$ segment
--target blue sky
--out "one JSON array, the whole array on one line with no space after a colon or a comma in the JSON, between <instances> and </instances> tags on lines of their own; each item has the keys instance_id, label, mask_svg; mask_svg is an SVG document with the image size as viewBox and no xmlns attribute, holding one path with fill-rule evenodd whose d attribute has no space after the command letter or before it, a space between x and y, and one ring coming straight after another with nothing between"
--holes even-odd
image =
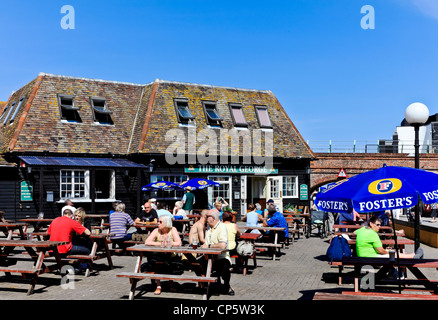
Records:
<instances>
[{"instance_id":1,"label":"blue sky","mask_svg":"<svg viewBox=\"0 0 438 320\"><path fill-rule=\"evenodd\" d=\"M11 93L33 79L41 72L72 76L131 82L143 84L159 79L256 89L272 90L304 138L312 143L316 141L374 141L391 138L393 129L403 120L405 108L412 102L422 102L428 106L431 114L438 113L438 0L335 0L243 1L172 0L88 1L70 0L10 1L0 0L0 101L6 101ZM375 30L361 29L361 7L371 4L375 13ZM75 11L75 29L63 30L60 23L65 14L60 13L62 5L72 5Z\"/></svg>"}]
</instances>

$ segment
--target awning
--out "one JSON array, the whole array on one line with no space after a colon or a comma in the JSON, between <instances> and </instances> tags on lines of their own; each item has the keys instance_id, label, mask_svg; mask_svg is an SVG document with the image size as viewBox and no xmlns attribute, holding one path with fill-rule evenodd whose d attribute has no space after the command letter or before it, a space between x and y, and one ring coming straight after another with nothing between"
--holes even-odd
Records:
<instances>
[{"instance_id":1,"label":"awning","mask_svg":"<svg viewBox=\"0 0 438 320\"><path fill-rule=\"evenodd\" d=\"M123 168L147 168L145 165L136 163L125 159L117 158L97 158L75 157L60 157L38 156L19 156L18 158L24 162L28 165L33 166L58 166L81 167L100 167Z\"/></svg>"}]
</instances>

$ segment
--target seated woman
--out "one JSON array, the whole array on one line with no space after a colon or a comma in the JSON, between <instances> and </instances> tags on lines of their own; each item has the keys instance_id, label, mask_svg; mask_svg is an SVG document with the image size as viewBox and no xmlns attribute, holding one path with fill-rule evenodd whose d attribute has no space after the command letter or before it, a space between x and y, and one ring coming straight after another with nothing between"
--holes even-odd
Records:
<instances>
[{"instance_id":1,"label":"seated woman","mask_svg":"<svg viewBox=\"0 0 438 320\"><path fill-rule=\"evenodd\" d=\"M91 231L91 223L90 219L86 219L85 217L86 213L84 209L80 207L75 210L74 216L75 220L86 228ZM92 243L89 237L84 237L75 233L72 238L72 243L75 245L80 245L86 247L91 250L92 246Z\"/></svg>"},{"instance_id":2,"label":"seated woman","mask_svg":"<svg viewBox=\"0 0 438 320\"><path fill-rule=\"evenodd\" d=\"M250 210L250 211L246 213L242 220L244 223L246 220L246 226L249 227L257 227L259 222L263 222L264 219L262 215L259 213L257 211L256 205L255 205L251 203L248 206L248 210ZM250 233L256 233L260 234L260 231L256 229L252 229Z\"/></svg>"},{"instance_id":3,"label":"seated woman","mask_svg":"<svg viewBox=\"0 0 438 320\"><path fill-rule=\"evenodd\" d=\"M182 209L183 205L183 203L182 201L178 201L174 203L176 204L175 205L173 211L173 216L182 216L183 219L187 219L186 211Z\"/></svg>"},{"instance_id":4,"label":"seated woman","mask_svg":"<svg viewBox=\"0 0 438 320\"><path fill-rule=\"evenodd\" d=\"M356 235L356 251L358 257L389 257L389 252L383 248L383 246L378 234L382 223L381 219L377 216L372 216L369 221L369 226L365 226L355 231ZM399 253L399 258L423 258L424 254L422 249L420 246L415 253Z\"/></svg>"},{"instance_id":5,"label":"seated woman","mask_svg":"<svg viewBox=\"0 0 438 320\"><path fill-rule=\"evenodd\" d=\"M240 232L239 228L236 223L232 223L233 217L232 213L228 211L224 211L222 218L223 222L227 229L228 237L228 247L230 256L237 255L236 246L236 238L240 238Z\"/></svg>"},{"instance_id":6,"label":"seated woman","mask_svg":"<svg viewBox=\"0 0 438 320\"><path fill-rule=\"evenodd\" d=\"M172 226L172 217L165 215L159 217L158 223L158 227L154 229L148 237L145 242L146 245L155 246L159 246L163 247L167 246L167 243L170 243L170 246L181 246L182 242L178 232L176 228ZM148 262L151 268L152 266L153 268L154 262L161 261L165 262L165 265L172 268L172 263L177 261L180 259L176 253L172 253L170 254L156 254L148 255ZM161 285L159 280L156 280L157 287L154 293L155 295L159 295L161 292ZM173 270L164 270L164 272L170 272Z\"/></svg>"},{"instance_id":7,"label":"seated woman","mask_svg":"<svg viewBox=\"0 0 438 320\"><path fill-rule=\"evenodd\" d=\"M125 213L125 204L121 202L116 205L116 210L111 214L110 219L110 232L115 235L110 238L112 243L117 245L122 248L126 247L125 241L132 239L132 234L127 234L127 226L133 226L134 222L129 214Z\"/></svg>"}]
</instances>

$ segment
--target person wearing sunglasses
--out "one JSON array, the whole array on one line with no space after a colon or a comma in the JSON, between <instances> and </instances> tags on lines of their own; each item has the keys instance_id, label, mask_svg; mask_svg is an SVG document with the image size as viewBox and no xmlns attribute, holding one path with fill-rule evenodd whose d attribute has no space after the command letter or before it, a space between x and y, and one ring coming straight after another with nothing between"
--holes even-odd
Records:
<instances>
[{"instance_id":1,"label":"person wearing sunglasses","mask_svg":"<svg viewBox=\"0 0 438 320\"><path fill-rule=\"evenodd\" d=\"M379 231L382 224L382 220L376 216L372 216L369 221L369 225L361 228L355 231L356 235L356 251L358 257L389 257L389 251L383 248L383 246L378 234ZM416 253L399 253L399 258L423 258L424 254L422 248L418 248Z\"/></svg>"}]
</instances>

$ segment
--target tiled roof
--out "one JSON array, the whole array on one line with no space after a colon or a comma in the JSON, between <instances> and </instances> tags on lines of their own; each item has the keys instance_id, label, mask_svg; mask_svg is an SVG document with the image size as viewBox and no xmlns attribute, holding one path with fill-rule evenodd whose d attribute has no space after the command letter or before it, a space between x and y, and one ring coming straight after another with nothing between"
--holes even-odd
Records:
<instances>
[{"instance_id":1,"label":"tiled roof","mask_svg":"<svg viewBox=\"0 0 438 320\"><path fill-rule=\"evenodd\" d=\"M0 148L2 153L9 151L20 152L81 153L98 154L161 153L165 153L173 142L166 138L166 133L176 132L185 134L184 148L190 152L189 146L196 146L197 151L206 143L198 137L208 127L201 101L216 101L217 109L223 119L221 129L208 129L219 137L224 132L231 133L235 131L228 103L241 103L248 125L246 129L237 130L240 134L250 133L251 137L261 134L263 154L265 135L273 134L273 156L314 158L314 155L291 121L281 105L271 91L243 89L159 80L146 84L139 84L62 76L41 73L38 77L18 90L9 98L8 103L25 98L15 120L4 126L0 125ZM82 123L69 123L60 119L60 108L57 98L59 94L75 96L75 106L79 108ZM94 121L90 97L102 97L106 99L114 125L102 125ZM194 125L185 126L178 123L173 98L183 98L188 100L190 109L194 116ZM273 125L272 129L260 129L254 107L256 105L267 106L269 115ZM228 150L229 154L247 155L242 142L238 150L232 146ZM193 134L196 130L197 139L193 140ZM217 139L219 147L221 141Z\"/></svg>"}]
</instances>

